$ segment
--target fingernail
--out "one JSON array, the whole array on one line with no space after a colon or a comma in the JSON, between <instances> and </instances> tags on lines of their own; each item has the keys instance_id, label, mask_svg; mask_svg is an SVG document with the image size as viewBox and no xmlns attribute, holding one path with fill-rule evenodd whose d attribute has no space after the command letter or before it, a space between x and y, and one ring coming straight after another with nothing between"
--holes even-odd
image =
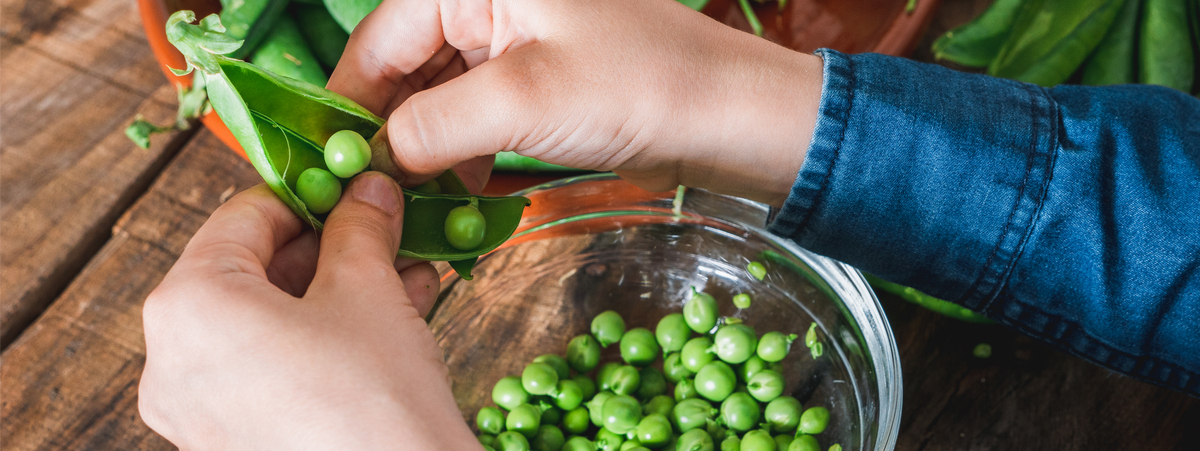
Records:
<instances>
[{"instance_id":1,"label":"fingernail","mask_svg":"<svg viewBox=\"0 0 1200 451\"><path fill-rule=\"evenodd\" d=\"M400 193L399 186L392 180L384 174L376 172L367 172L357 177L351 184L349 188L351 196L356 200L372 205L389 215L395 215L400 209Z\"/></svg>"}]
</instances>

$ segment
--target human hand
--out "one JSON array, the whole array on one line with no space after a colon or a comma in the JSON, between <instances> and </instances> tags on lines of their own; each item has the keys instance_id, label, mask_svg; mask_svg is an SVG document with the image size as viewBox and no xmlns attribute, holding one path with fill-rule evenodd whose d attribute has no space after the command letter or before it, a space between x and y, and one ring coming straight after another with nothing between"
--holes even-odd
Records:
<instances>
[{"instance_id":1,"label":"human hand","mask_svg":"<svg viewBox=\"0 0 1200 451\"><path fill-rule=\"evenodd\" d=\"M460 162L489 163L478 158L509 150L552 163L594 170L612 170L643 188L659 191L685 184L780 205L786 199L809 144L819 105L823 67L818 57L797 53L725 26L672 0L589 1L585 0L386 0L356 28L328 86L387 118L386 139L405 185L421 182Z\"/></svg>"},{"instance_id":2,"label":"human hand","mask_svg":"<svg viewBox=\"0 0 1200 451\"><path fill-rule=\"evenodd\" d=\"M430 264L395 259L401 235L403 206L397 185L383 174L368 172L356 177L329 216L319 239L263 184L238 195L220 207L201 228L144 306L146 363L139 390L139 409L146 424L182 449L479 449L454 401L442 353L424 320L438 290L438 275Z\"/></svg>"}]
</instances>

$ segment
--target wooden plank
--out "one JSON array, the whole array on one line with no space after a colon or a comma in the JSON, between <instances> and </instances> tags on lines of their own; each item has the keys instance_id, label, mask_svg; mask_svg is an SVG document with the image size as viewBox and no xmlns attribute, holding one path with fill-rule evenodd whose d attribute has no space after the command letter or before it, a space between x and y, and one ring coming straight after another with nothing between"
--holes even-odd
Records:
<instances>
[{"instance_id":1,"label":"wooden plank","mask_svg":"<svg viewBox=\"0 0 1200 451\"><path fill-rule=\"evenodd\" d=\"M1200 402L1183 394L1124 377L998 325L976 325L943 317L889 295L881 296L900 348L904 380L904 405L898 450L1016 449L1092 450L1097 449L1200 449ZM988 359L975 358L971 352L978 343L989 343L994 351Z\"/></svg>"},{"instance_id":2,"label":"wooden plank","mask_svg":"<svg viewBox=\"0 0 1200 451\"><path fill-rule=\"evenodd\" d=\"M135 2L13 2L4 2L0 56L4 69L0 74L0 120L6 125L0 139L0 180L5 188L0 194L0 260L4 261L0 282L0 343L6 345L46 307L105 241L115 220L141 193L192 132L156 138L150 150L137 149L123 134L123 129L138 113L161 124L174 118L175 91L162 76L141 33Z\"/></svg>"},{"instance_id":3,"label":"wooden plank","mask_svg":"<svg viewBox=\"0 0 1200 451\"><path fill-rule=\"evenodd\" d=\"M5 450L113 449L130 450L174 449L170 444L147 428L138 415L136 393L145 355L140 308L146 296L159 283L188 240L208 216L228 195L262 182L254 169L205 131L188 144L143 197L118 222L111 239L47 311L3 353L4 366L0 366L0 435L5 436Z\"/></svg>"}]
</instances>

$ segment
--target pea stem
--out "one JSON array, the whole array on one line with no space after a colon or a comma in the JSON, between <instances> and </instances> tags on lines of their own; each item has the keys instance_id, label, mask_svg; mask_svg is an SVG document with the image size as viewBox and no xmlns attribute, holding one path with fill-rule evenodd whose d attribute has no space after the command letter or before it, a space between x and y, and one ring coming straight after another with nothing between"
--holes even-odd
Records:
<instances>
[{"instance_id":1,"label":"pea stem","mask_svg":"<svg viewBox=\"0 0 1200 451\"><path fill-rule=\"evenodd\" d=\"M763 26L754 12L748 0L739 0L739 4L750 25L754 34L759 37L763 37Z\"/></svg>"}]
</instances>

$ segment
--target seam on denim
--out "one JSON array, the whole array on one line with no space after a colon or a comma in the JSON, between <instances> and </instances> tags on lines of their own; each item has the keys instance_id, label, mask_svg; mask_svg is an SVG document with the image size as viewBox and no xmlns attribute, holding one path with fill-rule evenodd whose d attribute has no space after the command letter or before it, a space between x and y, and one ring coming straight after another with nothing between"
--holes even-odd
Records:
<instances>
[{"instance_id":1,"label":"seam on denim","mask_svg":"<svg viewBox=\"0 0 1200 451\"><path fill-rule=\"evenodd\" d=\"M857 79L854 60L848 56L844 56L847 66L849 82L845 109L841 113L842 126L840 132L838 143L833 149L833 154L816 195L808 209L807 215L798 222L795 229L798 235L802 233L809 220L820 207L828 193L828 185L840 157L840 152L844 145L855 99Z\"/></svg>"},{"instance_id":2,"label":"seam on denim","mask_svg":"<svg viewBox=\"0 0 1200 451\"><path fill-rule=\"evenodd\" d=\"M1032 207L1026 204L1025 195L1037 166L1038 161L1042 155L1038 148L1038 144L1042 129L1040 121L1044 120L1039 111L1039 99L1028 84L1024 88L1029 97L1030 141L1024 175L1017 189L1015 198L1004 226L977 277L960 298L953 302L983 312L999 292L999 287L1003 286L1003 281L1013 265L1018 247L1029 232L1034 214L1030 214L1030 220L1022 230L1017 243L1006 249L1005 244L1019 226L1015 223L1018 219L1018 214ZM1001 262L1000 253L1006 251L1010 253L1006 262Z\"/></svg>"},{"instance_id":3,"label":"seam on denim","mask_svg":"<svg viewBox=\"0 0 1200 451\"><path fill-rule=\"evenodd\" d=\"M1093 336L1078 324L1057 315L1047 313L1036 306L1030 305L1010 296L997 296L1006 298L998 303L1000 314L992 317L1006 326L1035 337L1070 354L1138 380L1179 391L1194 397L1200 398L1200 373L1189 370L1178 364L1154 356L1138 356L1118 349ZM1027 318L1021 316L1041 315L1048 320L1044 328L1031 327ZM1113 361L1118 359L1126 359L1129 363L1129 369L1120 369ZM1082 341L1094 349L1086 350L1069 344L1073 341ZM1055 329L1064 330L1057 339L1045 331ZM1108 357L1098 356L1095 350L1102 350ZM1016 307L1017 312L1010 314L1008 306ZM1153 375L1155 369L1168 372L1157 371L1158 376Z\"/></svg>"}]
</instances>

